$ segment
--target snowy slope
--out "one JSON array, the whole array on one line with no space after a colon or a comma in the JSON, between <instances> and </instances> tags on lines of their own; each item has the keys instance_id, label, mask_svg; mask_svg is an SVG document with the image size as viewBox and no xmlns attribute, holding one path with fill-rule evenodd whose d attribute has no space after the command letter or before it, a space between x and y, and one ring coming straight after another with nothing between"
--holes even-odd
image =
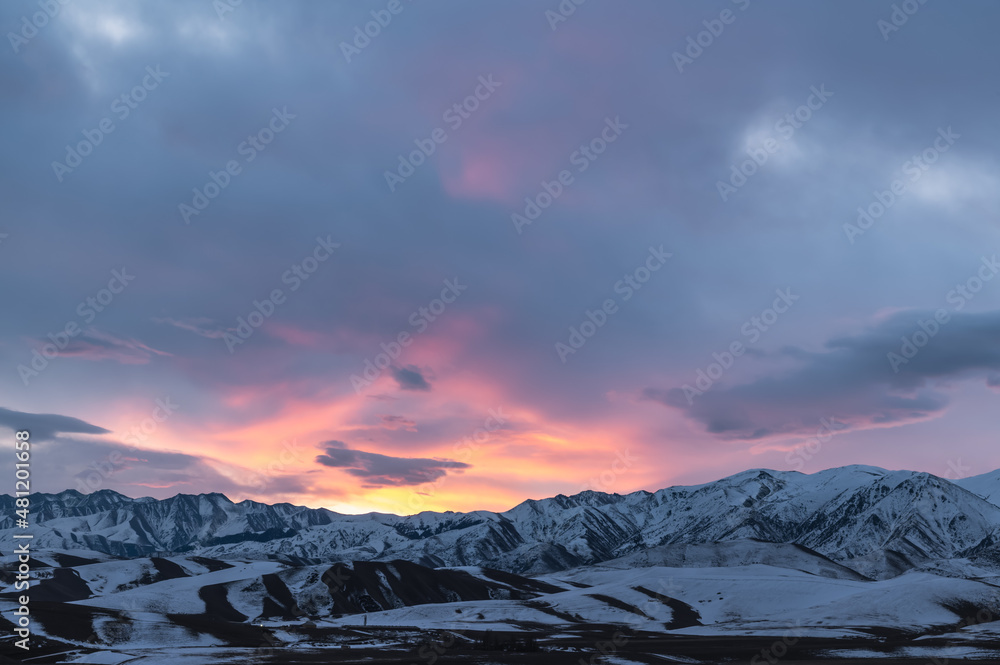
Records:
<instances>
[{"instance_id":1,"label":"snowy slope","mask_svg":"<svg viewBox=\"0 0 1000 665\"><path fill-rule=\"evenodd\" d=\"M1000 470L996 470L980 475L951 481L955 484L993 504L1000 506Z\"/></svg>"},{"instance_id":2,"label":"snowy slope","mask_svg":"<svg viewBox=\"0 0 1000 665\"><path fill-rule=\"evenodd\" d=\"M546 576L545 580L569 587L566 591L543 595L531 602L496 600L413 606L367 614L369 626L413 626L424 629L524 629L533 625L614 624L644 631L675 631L689 634L782 633L849 635L877 627L914 632L955 629L963 617L961 608L980 607L1000 617L1000 590L976 581L943 578L916 572L880 582L825 578L802 572L760 565L730 568L679 568L659 567L617 570L592 567ZM361 617L350 616L332 620L333 625L356 626Z\"/></svg>"},{"instance_id":3,"label":"snowy slope","mask_svg":"<svg viewBox=\"0 0 1000 665\"><path fill-rule=\"evenodd\" d=\"M990 621L1000 616L1000 587L982 582L911 571L886 580L867 580L799 546L736 541L714 545L666 546L649 550L650 558L630 566L630 557L531 578L478 567L429 568L405 561L295 565L274 561L216 561L195 557L147 558L79 564L37 571L41 582L31 590L33 600L47 583L57 585L49 592L84 593L87 597L32 605L36 635L79 647L106 647L122 654L171 645L191 649L204 647L257 649L280 643L280 648L329 648L343 639L378 650L379 639L397 647L444 633L466 637L487 630L544 635L553 640L566 636L613 632L728 637L740 636L849 637L875 646L886 631L907 637L906 649L922 636L963 633L971 616L981 616L972 627L983 627L983 639L968 639L970 649L990 646ZM0 593L0 614L8 614L15 604L9 586ZM657 558L680 561L681 566L654 565ZM744 562L764 558L778 565Z\"/></svg>"},{"instance_id":4,"label":"snowy slope","mask_svg":"<svg viewBox=\"0 0 1000 665\"><path fill-rule=\"evenodd\" d=\"M857 580L868 579L853 570L834 562L803 546L794 544L778 544L752 540L739 540L719 543L677 544L657 546L599 564L599 567L626 568L637 568L657 566L666 567L695 567L699 568L716 567L722 568L758 564L771 565L806 572L824 577Z\"/></svg>"}]
</instances>

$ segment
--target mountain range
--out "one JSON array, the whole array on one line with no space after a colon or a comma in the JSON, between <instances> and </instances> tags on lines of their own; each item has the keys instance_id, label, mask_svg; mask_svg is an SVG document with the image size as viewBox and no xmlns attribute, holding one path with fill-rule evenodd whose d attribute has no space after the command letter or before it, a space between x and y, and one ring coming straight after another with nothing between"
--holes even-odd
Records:
<instances>
[{"instance_id":1,"label":"mountain range","mask_svg":"<svg viewBox=\"0 0 1000 665\"><path fill-rule=\"evenodd\" d=\"M614 663L762 661L784 654L796 662L853 658L962 658L995 663L1000 651L1000 471L955 481L917 472L851 465L812 474L755 469L706 484L619 495L592 491L525 502L504 512L347 515L283 503L233 502L220 493L132 499L110 490L31 495L31 614L34 655L52 662L159 663L482 662L484 648L491 663L578 663L601 653ZM23 592L16 589L18 555L4 548L0 578L0 656L19 660L11 618ZM0 544L18 542L14 499L0 495Z\"/></svg>"},{"instance_id":2,"label":"mountain range","mask_svg":"<svg viewBox=\"0 0 1000 665\"><path fill-rule=\"evenodd\" d=\"M425 512L408 516L381 514L348 515L288 504L234 503L221 494L179 495L166 499L130 498L106 489L85 496L73 490L30 496L35 546L62 551L85 550L121 557L184 554L220 559L277 560L306 565L335 561L408 561L430 567L479 566L525 575L537 575L629 557L655 557L659 553L673 561L697 561L700 557L680 556L678 547L744 541L794 545L871 579L886 579L915 568L964 577L980 577L1000 570L1000 471L954 481L921 472L891 471L869 466L846 466L807 475L795 471L749 470L711 483L618 495L593 491L524 502L506 512ZM0 495L0 542L10 542L14 524L13 498Z\"/></svg>"}]
</instances>

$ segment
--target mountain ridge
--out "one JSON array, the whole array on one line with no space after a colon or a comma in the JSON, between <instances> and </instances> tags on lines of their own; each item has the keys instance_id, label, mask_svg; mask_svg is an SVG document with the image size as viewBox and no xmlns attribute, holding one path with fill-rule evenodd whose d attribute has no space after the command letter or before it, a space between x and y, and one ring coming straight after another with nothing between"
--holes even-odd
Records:
<instances>
[{"instance_id":1,"label":"mountain ridge","mask_svg":"<svg viewBox=\"0 0 1000 665\"><path fill-rule=\"evenodd\" d=\"M519 574L542 574L611 560L659 547L752 540L802 546L867 577L882 578L924 566L993 569L1000 565L1000 506L990 500L1000 497L1000 471L950 481L928 473L852 465L812 473L752 468L709 483L619 494L586 490L574 495L526 500L506 511L431 512L402 516L389 513L343 514L322 508L232 500L220 493L180 494L161 500L145 497L134 499L108 489L84 495L74 490L30 495L36 546L62 550L84 549L124 557L171 553L190 553L215 558L284 559L320 562L406 560L429 566L484 566ZM0 533L14 528L13 498L0 494Z\"/></svg>"}]
</instances>

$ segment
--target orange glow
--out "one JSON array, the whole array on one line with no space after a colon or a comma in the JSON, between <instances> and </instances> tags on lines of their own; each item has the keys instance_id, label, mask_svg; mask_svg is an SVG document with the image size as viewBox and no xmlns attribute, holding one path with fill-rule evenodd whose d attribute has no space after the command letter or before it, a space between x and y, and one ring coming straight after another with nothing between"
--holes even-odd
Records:
<instances>
[{"instance_id":1,"label":"orange glow","mask_svg":"<svg viewBox=\"0 0 1000 665\"><path fill-rule=\"evenodd\" d=\"M574 494L587 489L623 493L643 488L658 489L703 453L662 440L650 440L651 422L664 422L664 412L610 391L605 397L614 404L614 416L600 419L556 418L500 380L486 381L463 359L486 328L497 322L498 312L488 308L473 314L458 312L434 322L397 360L399 366L414 366L426 374L431 390L403 390L387 369L358 394L351 388L350 375L340 374L332 385L289 382L235 385L213 395L225 416L206 420L184 410L159 425L139 447L143 449L182 452L196 457L227 483L231 500L283 501L353 513L373 511L409 514L426 510L506 510L529 498L541 499L558 493ZM389 480L365 468L344 469L325 466L315 460L329 440L352 450L395 458L425 460L429 482L405 485L401 479ZM106 421L119 438L151 415L149 403L117 403ZM297 345L325 345L324 336L286 328L272 331L275 336ZM467 468L435 468L433 460L467 463ZM692 438L679 416L675 418L681 437ZM720 464L732 462L734 454L718 455ZM504 418L499 429L490 414ZM355 372L363 372L364 362L359 360ZM378 341L366 345L377 351ZM177 490L191 492L190 485Z\"/></svg>"}]
</instances>

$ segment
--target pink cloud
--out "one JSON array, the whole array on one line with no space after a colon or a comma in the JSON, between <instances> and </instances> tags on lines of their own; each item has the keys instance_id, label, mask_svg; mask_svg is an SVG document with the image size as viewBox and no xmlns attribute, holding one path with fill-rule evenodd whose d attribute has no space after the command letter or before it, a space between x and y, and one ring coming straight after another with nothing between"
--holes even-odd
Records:
<instances>
[{"instance_id":1,"label":"pink cloud","mask_svg":"<svg viewBox=\"0 0 1000 665\"><path fill-rule=\"evenodd\" d=\"M413 432L417 432L416 422L410 419L397 415L379 414L380 426L386 429L395 430L403 430Z\"/></svg>"}]
</instances>

